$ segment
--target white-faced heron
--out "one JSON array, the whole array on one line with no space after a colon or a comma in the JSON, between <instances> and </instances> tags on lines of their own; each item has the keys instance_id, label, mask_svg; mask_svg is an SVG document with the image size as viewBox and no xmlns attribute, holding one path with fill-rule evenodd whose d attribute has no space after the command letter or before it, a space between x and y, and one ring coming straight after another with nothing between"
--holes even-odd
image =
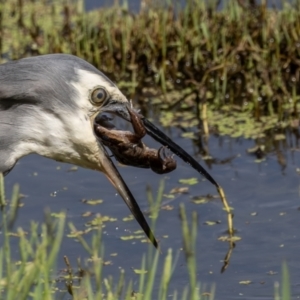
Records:
<instances>
[{"instance_id":1,"label":"white-faced heron","mask_svg":"<svg viewBox=\"0 0 300 300\"><path fill-rule=\"evenodd\" d=\"M146 234L157 248L157 243L136 201L112 162L99 138L95 134L93 128L94 119L99 113L106 112L114 114L130 122L131 120L128 110L131 104L111 80L89 63L75 56L63 54L51 54L13 61L0 65L0 172L6 175L14 166L19 159L28 154L35 153L56 160L103 172L119 193ZM214 184L214 180L191 157L177 149L175 144L158 130L155 126L145 119L144 123L148 134L167 146L209 179Z\"/></svg>"}]
</instances>

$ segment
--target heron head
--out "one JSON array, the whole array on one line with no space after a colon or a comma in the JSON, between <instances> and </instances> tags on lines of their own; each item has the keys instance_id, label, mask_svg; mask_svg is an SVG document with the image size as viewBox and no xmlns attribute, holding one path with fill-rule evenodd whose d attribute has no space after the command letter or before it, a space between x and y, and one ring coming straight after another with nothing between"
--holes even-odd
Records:
<instances>
[{"instance_id":1,"label":"heron head","mask_svg":"<svg viewBox=\"0 0 300 300\"><path fill-rule=\"evenodd\" d=\"M148 225L133 196L115 167L101 142L94 133L93 126L94 119L99 113L106 112L112 113L130 122L130 117L127 109L130 103L113 82L97 69L87 62L75 56L60 54L54 54L22 59L1 65L0 66L0 172L8 172L21 157L31 153L35 153L58 161L75 164L82 167L100 171L104 173L122 197L139 223L156 247L157 243Z\"/></svg>"}]
</instances>

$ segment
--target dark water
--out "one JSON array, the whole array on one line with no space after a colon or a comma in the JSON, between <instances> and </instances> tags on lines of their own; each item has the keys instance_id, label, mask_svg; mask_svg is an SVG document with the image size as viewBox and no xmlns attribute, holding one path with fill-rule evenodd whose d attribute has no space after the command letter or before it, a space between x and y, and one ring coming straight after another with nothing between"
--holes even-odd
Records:
<instances>
[{"instance_id":1,"label":"dark water","mask_svg":"<svg viewBox=\"0 0 300 300\"><path fill-rule=\"evenodd\" d=\"M108 7L112 5L115 3L123 4L124 2L127 3L129 10L133 12L139 12L141 5L142 0L129 0L125 1L119 0L120 1L106 0L85 0L85 6L86 10L90 10L101 7ZM286 1L278 0L268 0L267 2L267 6L271 8L271 7L275 7L281 9L283 5L284 2L289 3L293 3L293 1L291 0L284 0ZM218 9L221 9L230 1L226 0L221 0L218 6ZM186 0L176 0L171 2L175 3L180 6L184 7ZM171 1L157 1L157 3L169 2ZM259 0L255 2L258 4L263 3L261 2L263 1ZM150 1L149 0L144 2L146 3ZM207 0L205 1L208 2Z\"/></svg>"},{"instance_id":2,"label":"dark water","mask_svg":"<svg viewBox=\"0 0 300 300\"><path fill-rule=\"evenodd\" d=\"M300 291L299 279L300 275L299 255L300 251L299 216L300 212L299 177L296 170L300 165L300 147L292 149L286 148L287 144L297 144L292 136L287 143L278 144L286 161L285 169L277 162L278 153L271 151L264 162L256 163L254 157L245 152L255 144L252 140L210 137L208 145L213 158L222 159L239 154L231 163L213 165L209 171L225 190L230 205L235 209L235 227L242 238L236 245L228 268L225 273L220 274L223 259L228 249L228 244L216 239L226 231L226 216L219 201L215 200L203 205L197 205L189 201L192 195L216 194L215 188L206 181L201 181L200 177L187 165L178 159L178 169L167 176L159 176L147 170L123 167L119 169L143 210L147 210L146 188L149 184L156 193L161 178L166 178L165 192L169 192L172 188L179 186L178 180L182 178L199 177L200 183L190 187L189 194L181 195L168 204L175 206L173 211L161 211L157 226L156 235L159 239L164 235L169 235L167 239L161 239L161 246L164 253L171 247L176 253L182 246L180 221L178 215L180 203L184 203L189 217L195 209L199 215L199 226L197 242L197 263L198 279L210 289L211 284L216 283L216 299L273 299L274 282L281 280L281 264L286 260L289 268L294 299L299 299ZM6 178L6 189L11 190L14 183L20 183L22 193L29 196L22 201L26 204L20 210L17 223L28 229L31 220L42 221L45 206L56 212L66 209L68 221L72 221L78 229L85 229L84 223L88 220L80 215L88 210L117 218L118 220L107 225L103 239L105 250L105 260L113 260L113 265L104 267L105 273L118 278L120 267L124 268L128 278L135 280L134 289L138 290L138 277L133 273L132 268L140 268L141 259L148 246L139 242L121 241L119 236L126 235L139 229L137 222L123 222L122 218L129 215L128 209L102 174L88 170L80 169L75 172L68 172L70 165L65 165L33 155L22 159L15 168ZM64 267L62 256L66 254L75 266L77 257L88 258L87 254L79 243L65 236L58 266ZM187 268L183 254L181 252L171 283L171 290L176 289L181 291L188 282ZM181 138L179 130L173 130L170 136L193 155L198 149L194 147L190 140ZM104 199L103 203L96 206L89 206L79 201L83 198ZM221 220L221 224L213 226L202 225L206 221ZM252 285L240 285L239 281L252 280ZM115 252L119 255L113 258L109 255ZM157 287L160 281L160 274L158 271ZM148 144L154 145L149 137ZM56 191L56 197L49 195ZM162 254L161 267L165 254ZM197 155L194 156L205 165ZM276 275L268 275L272 271Z\"/></svg>"},{"instance_id":3,"label":"dark water","mask_svg":"<svg viewBox=\"0 0 300 300\"><path fill-rule=\"evenodd\" d=\"M108 0L85 0L85 9L89 11L90 10L95 9L101 7L108 7L113 5L114 1ZM136 1L137 0L130 0L128 4L130 10L136 12L138 12L140 8L140 0ZM121 1L118 3L122 4L123 2Z\"/></svg>"}]
</instances>

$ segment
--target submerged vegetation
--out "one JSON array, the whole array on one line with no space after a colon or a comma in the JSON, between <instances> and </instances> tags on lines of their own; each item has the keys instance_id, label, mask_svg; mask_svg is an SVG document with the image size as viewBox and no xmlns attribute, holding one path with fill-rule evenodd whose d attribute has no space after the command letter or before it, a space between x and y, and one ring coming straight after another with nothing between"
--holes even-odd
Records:
<instances>
[{"instance_id":1,"label":"submerged vegetation","mask_svg":"<svg viewBox=\"0 0 300 300\"><path fill-rule=\"evenodd\" d=\"M2 2L0 9L0 49L2 61L40 54L61 52L74 54L87 60L106 73L129 97L134 98L147 116L149 106L157 106L161 109L160 120L164 126L177 125L183 127L198 126L200 130L206 134L210 131L216 133L257 138L262 137L274 127L279 131L289 127L294 128L298 127L298 115L300 56L300 1L289 2L284 0L282 10L268 8L264 0L260 6L255 1L209 1L206 6L204 1L187 0L183 8L175 1L145 1L140 11L135 14L128 10L127 1L110 7L84 12L84 1L59 1L11 0ZM218 9L219 3L223 2L223 9ZM224 124L224 115L228 117L228 121Z\"/></svg>"}]
</instances>

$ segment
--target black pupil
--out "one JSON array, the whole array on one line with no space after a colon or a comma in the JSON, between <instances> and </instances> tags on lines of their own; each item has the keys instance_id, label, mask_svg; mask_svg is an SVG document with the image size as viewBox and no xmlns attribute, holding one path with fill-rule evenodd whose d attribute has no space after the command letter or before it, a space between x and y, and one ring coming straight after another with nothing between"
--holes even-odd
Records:
<instances>
[{"instance_id":1,"label":"black pupil","mask_svg":"<svg viewBox=\"0 0 300 300\"><path fill-rule=\"evenodd\" d=\"M98 91L97 98L101 100L102 99L104 98L104 94L101 90L101 92L99 92Z\"/></svg>"}]
</instances>

